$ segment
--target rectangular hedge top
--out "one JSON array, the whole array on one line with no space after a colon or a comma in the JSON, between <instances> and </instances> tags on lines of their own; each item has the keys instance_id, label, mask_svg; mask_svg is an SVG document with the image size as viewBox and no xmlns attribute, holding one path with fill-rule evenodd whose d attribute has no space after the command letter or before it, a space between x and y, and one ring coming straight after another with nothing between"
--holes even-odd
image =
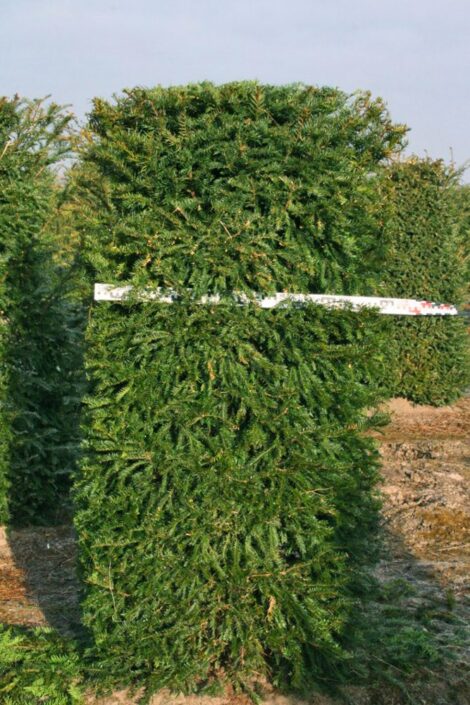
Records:
<instances>
[{"instance_id":1,"label":"rectangular hedge top","mask_svg":"<svg viewBox=\"0 0 470 705\"><path fill-rule=\"evenodd\" d=\"M90 119L91 134L78 174L83 196L91 207L83 225L89 258L98 280L156 285L181 290L190 287L196 295L234 290L268 292L279 290L345 293L366 293L368 276L381 249L376 234L380 211L373 177L382 158L400 149L405 128L392 124L381 100L372 101L367 93L352 98L336 89L301 86L265 86L248 82L215 86L209 83L176 88L134 89L111 103L96 99Z\"/></svg>"}]
</instances>

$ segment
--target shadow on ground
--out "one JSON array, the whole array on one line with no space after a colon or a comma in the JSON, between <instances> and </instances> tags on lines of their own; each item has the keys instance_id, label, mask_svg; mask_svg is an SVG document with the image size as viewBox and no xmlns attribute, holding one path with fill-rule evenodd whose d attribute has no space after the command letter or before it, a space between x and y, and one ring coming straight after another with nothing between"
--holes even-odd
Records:
<instances>
[{"instance_id":1,"label":"shadow on ground","mask_svg":"<svg viewBox=\"0 0 470 705\"><path fill-rule=\"evenodd\" d=\"M77 633L80 626L79 583L77 578L76 547L75 532L69 524L56 527L38 527L8 530L8 535L4 529L0 530L0 623L34 626L51 626L64 636L71 636Z\"/></svg>"}]
</instances>

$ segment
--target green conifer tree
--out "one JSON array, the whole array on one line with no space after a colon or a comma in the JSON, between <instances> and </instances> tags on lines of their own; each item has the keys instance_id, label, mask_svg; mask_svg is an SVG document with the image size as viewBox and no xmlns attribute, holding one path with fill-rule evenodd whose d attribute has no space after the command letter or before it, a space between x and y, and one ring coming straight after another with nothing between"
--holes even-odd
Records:
<instances>
[{"instance_id":1,"label":"green conifer tree","mask_svg":"<svg viewBox=\"0 0 470 705\"><path fill-rule=\"evenodd\" d=\"M95 667L122 682L147 677L153 686L192 689L223 680L245 685L262 675L283 686L302 688L325 676L326 665L341 660L341 640L350 612L358 567L370 554L377 504L374 491L378 458L373 442L361 433L370 422L362 411L377 402L379 369L384 362L380 317L372 312L327 311L315 306L264 311L254 305L236 306L230 293L312 292L365 293L375 287L374 273L381 245L376 236L381 207L376 182L380 161L400 146L404 128L392 124L382 103L362 94L352 98L335 89L238 83L218 87L208 83L179 88L129 91L112 103L95 100L88 143L74 174L82 204L77 217L90 273L96 281L175 289L181 300L171 305L138 302L96 304L89 322L87 364L91 387L84 424L85 456L75 490L82 571L87 588L83 605L85 621L92 633ZM220 305L200 306L193 300L214 292L224 299Z\"/></svg>"},{"instance_id":2,"label":"green conifer tree","mask_svg":"<svg viewBox=\"0 0 470 705\"><path fill-rule=\"evenodd\" d=\"M54 104L47 105L41 101L23 101L16 97L0 99L0 306L2 319L0 330L0 414L0 521L5 522L9 516L14 523L53 521L69 481L70 472L78 447L77 347L78 333L75 313L65 300L64 273L54 261L53 234L59 188L52 168L70 149L68 130L71 117Z\"/></svg>"}]
</instances>

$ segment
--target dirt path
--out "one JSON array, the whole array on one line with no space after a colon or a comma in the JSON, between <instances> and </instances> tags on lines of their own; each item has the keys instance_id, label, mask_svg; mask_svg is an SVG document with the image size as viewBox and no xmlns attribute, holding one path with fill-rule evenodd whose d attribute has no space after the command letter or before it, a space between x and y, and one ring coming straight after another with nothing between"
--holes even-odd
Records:
<instances>
[{"instance_id":1,"label":"dirt path","mask_svg":"<svg viewBox=\"0 0 470 705\"><path fill-rule=\"evenodd\" d=\"M431 407L413 406L404 400L394 400L388 405L392 422L378 435L383 461L383 524L390 555L378 565L377 574L382 582L401 581L410 587L410 594L401 607L406 611L427 610L434 625L441 635L443 644L450 643L452 625L470 623L469 581L470 567L470 398L465 398L453 406L437 409ZM75 570L75 541L72 529L68 526L56 528L24 529L7 534L0 529L0 622L28 626L50 624L67 635L79 621L78 591ZM422 703L451 703L470 704L470 693L457 684L455 699L446 693L452 678L459 680L459 665L469 655L463 642L456 658L456 671L442 685L442 691L423 695ZM228 698L178 698L162 692L152 700L153 705L226 705L236 700ZM399 704L400 700L391 696L372 694L363 688L347 690L350 704L358 705ZM130 705L133 701L124 693L115 693L112 697L98 702L103 705ZM300 701L271 694L266 705L299 705ZM317 705L336 705L331 699L316 695L310 703Z\"/></svg>"},{"instance_id":2,"label":"dirt path","mask_svg":"<svg viewBox=\"0 0 470 705\"><path fill-rule=\"evenodd\" d=\"M78 587L76 573L76 545L74 532L70 526L35 528L10 531L7 537L5 529L0 528L0 622L8 624L18 624L30 626L51 625L64 634L72 633L74 625L79 621Z\"/></svg>"},{"instance_id":3,"label":"dirt path","mask_svg":"<svg viewBox=\"0 0 470 705\"><path fill-rule=\"evenodd\" d=\"M469 596L470 556L470 399L466 398L454 406L435 409L431 407L414 407L404 400L394 400L390 405L392 421L380 436L381 445L384 505L383 510L384 523L395 560L405 566L408 558L412 556L419 571L431 574L439 585L464 602Z\"/></svg>"}]
</instances>

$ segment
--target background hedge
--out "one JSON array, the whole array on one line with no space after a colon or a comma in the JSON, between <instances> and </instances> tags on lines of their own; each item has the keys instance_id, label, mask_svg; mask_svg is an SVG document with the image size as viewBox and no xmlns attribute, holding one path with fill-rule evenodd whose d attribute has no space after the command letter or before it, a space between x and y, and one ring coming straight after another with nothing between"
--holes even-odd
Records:
<instances>
[{"instance_id":1,"label":"background hedge","mask_svg":"<svg viewBox=\"0 0 470 705\"><path fill-rule=\"evenodd\" d=\"M459 186L457 172L440 161L414 158L406 161L394 163L387 169L384 184L384 198L387 202L388 213L385 228L385 239L390 243L384 270L385 294L391 296L417 298L460 305L468 296L468 253L469 229L468 208L465 204L465 189ZM440 405L454 402L470 382L468 320L461 318L416 318L398 317L390 320L390 331L393 374L389 375L391 395L405 397L414 402Z\"/></svg>"},{"instance_id":2,"label":"background hedge","mask_svg":"<svg viewBox=\"0 0 470 705\"><path fill-rule=\"evenodd\" d=\"M373 443L360 432L369 424L361 409L372 406L380 396L376 381L384 359L380 317L373 313L330 312L312 306L268 312L232 304L230 291L269 293L276 290L361 293L374 286L374 272L381 245L375 236L380 210L375 174L382 159L400 146L404 128L392 125L381 102L360 94L352 99L339 91L298 86L276 87L245 83L216 87L208 83L180 88L130 91L114 102L94 101L88 144L72 177L81 190L79 216L90 274L96 281L170 287L182 295L177 305L97 303L89 324L87 365L92 387L85 422L86 453L76 491L76 521L86 593L83 616L94 638L93 654L97 668L122 682L147 676L154 685L190 689L227 679L240 685L265 674L280 685L302 687L323 676L326 663L341 659L340 641L349 617L358 566L370 552L376 516L375 489L377 456ZM197 306L192 298L218 292L225 300L219 307Z\"/></svg>"},{"instance_id":3,"label":"background hedge","mask_svg":"<svg viewBox=\"0 0 470 705\"><path fill-rule=\"evenodd\" d=\"M0 307L2 314L0 333L1 420L0 435L0 521L5 522L9 516L14 523L50 522L60 518L71 472L78 450L78 396L79 359L77 311L66 299L68 275L54 258L58 240L56 230L57 209L60 190L52 168L70 149L68 129L70 117L54 104L47 105L40 101L26 101L5 98L0 100Z\"/></svg>"}]
</instances>

